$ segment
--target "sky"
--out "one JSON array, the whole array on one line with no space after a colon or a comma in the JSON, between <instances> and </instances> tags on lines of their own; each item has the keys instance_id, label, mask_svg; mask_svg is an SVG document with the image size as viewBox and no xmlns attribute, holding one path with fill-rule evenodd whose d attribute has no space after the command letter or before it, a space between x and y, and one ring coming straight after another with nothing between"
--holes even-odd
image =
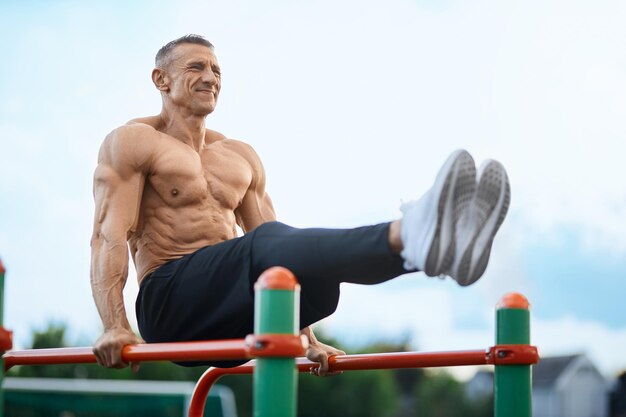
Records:
<instances>
[{"instance_id":1,"label":"sky","mask_svg":"<svg viewBox=\"0 0 626 417\"><path fill-rule=\"evenodd\" d=\"M89 286L90 241L93 218L92 177L100 144L107 133L131 119L160 112L160 98L150 79L155 52L168 41L188 33L202 34L214 43L224 78L217 110L207 118L207 126L252 145L265 163L269 188L279 220L297 227L352 227L398 219L400 204L425 193L449 152L465 147L479 163L491 157L506 165L512 188L511 210L496 239L486 274L474 285L463 289L450 280L433 279L416 272L377 286L342 285L342 298L337 313L318 324L326 333L355 348L371 341L408 340L415 350L483 349L494 344L494 305L508 291L522 291L531 302L532 340L543 356L586 353L608 379L626 369L626 185L626 144L626 4L620 0L579 1L551 0L516 2L489 0L285 1L232 1L78 2L0 1L0 39L4 39L0 64L0 257L6 268L4 327L13 330L15 347L27 347L33 329L43 329L51 321L68 323L70 341L88 345L98 337L101 327ZM132 264L124 296L130 321L135 323L133 302L138 289Z\"/></svg>"}]
</instances>

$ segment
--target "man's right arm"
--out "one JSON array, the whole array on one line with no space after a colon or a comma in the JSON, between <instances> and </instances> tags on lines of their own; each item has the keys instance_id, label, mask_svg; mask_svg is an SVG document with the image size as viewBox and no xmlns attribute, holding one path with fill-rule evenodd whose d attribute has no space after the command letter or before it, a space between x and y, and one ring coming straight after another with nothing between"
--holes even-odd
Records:
<instances>
[{"instance_id":1,"label":"man's right arm","mask_svg":"<svg viewBox=\"0 0 626 417\"><path fill-rule=\"evenodd\" d=\"M142 193L150 161L150 153L146 146L145 136L150 128L146 126L123 126L107 136L100 150L97 167L94 176L95 219L91 245L92 256L91 263L91 284L93 296L104 327L104 332L94 345L94 353L100 365L107 367L121 368L129 365L122 361L121 352L124 345L142 343L141 339L135 335L129 324L123 301L123 291L128 273L128 253L127 240L130 232L134 230L137 224Z\"/></svg>"}]
</instances>

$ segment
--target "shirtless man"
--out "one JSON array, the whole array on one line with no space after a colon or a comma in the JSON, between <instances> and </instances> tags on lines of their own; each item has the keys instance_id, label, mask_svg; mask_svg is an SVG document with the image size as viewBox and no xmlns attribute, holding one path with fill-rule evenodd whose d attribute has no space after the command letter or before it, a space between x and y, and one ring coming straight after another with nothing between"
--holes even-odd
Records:
<instances>
[{"instance_id":1,"label":"shirtless man","mask_svg":"<svg viewBox=\"0 0 626 417\"><path fill-rule=\"evenodd\" d=\"M329 356L344 353L317 340L309 326L332 313L338 304L340 282L375 284L418 269L430 276L448 275L464 286L478 280L485 270L494 237L507 212L510 197L509 184L504 168L497 161L486 161L477 177L473 159L466 151L455 151L442 167L432 188L420 199L404 205L402 220L349 230L296 229L277 222L272 203L265 190L266 180L263 165L251 146L205 128L205 119L215 108L221 85L221 73L212 45L202 37L189 35L168 43L158 52L152 78L163 99L160 115L136 119L110 133L102 144L94 177L95 216L92 240L91 282L93 295L105 329L93 348L99 364L117 369L129 365L121 360L122 346L144 342L130 328L122 297L128 270L128 247L134 261L140 286L136 309L140 333L147 342L155 342L241 338L252 332L253 308L253 284L262 271L277 264L293 270L301 285L301 330L311 340L306 357L320 363L318 375L327 375ZM208 365L233 366L242 362L215 362ZM237 238L236 224L246 233Z\"/></svg>"}]
</instances>

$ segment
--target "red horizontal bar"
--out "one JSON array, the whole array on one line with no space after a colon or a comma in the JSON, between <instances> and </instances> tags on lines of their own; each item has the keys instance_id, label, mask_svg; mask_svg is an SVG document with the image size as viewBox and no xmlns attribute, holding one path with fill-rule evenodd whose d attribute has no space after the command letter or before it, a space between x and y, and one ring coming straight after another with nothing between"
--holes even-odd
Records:
<instances>
[{"instance_id":1,"label":"red horizontal bar","mask_svg":"<svg viewBox=\"0 0 626 417\"><path fill-rule=\"evenodd\" d=\"M329 358L329 371L335 371L382 369L411 368L454 366L477 365L487 364L487 355L485 350L469 350L467 351L431 352L407 352L353 355L337 356Z\"/></svg>"},{"instance_id":2,"label":"red horizontal bar","mask_svg":"<svg viewBox=\"0 0 626 417\"><path fill-rule=\"evenodd\" d=\"M244 339L231 339L229 340L203 341L163 343L143 344L125 346L121 357L127 362L160 361L186 361L209 360L225 360L250 359L247 346Z\"/></svg>"},{"instance_id":3,"label":"red horizontal bar","mask_svg":"<svg viewBox=\"0 0 626 417\"><path fill-rule=\"evenodd\" d=\"M250 358L244 339L233 339L229 340L142 344L125 346L122 351L122 357L125 362L170 361L226 360L243 359ZM91 347L83 347L79 348L67 348L37 349L7 352L3 355L5 371L16 365L42 365L80 363L95 363L96 359Z\"/></svg>"},{"instance_id":4,"label":"red horizontal bar","mask_svg":"<svg viewBox=\"0 0 626 417\"><path fill-rule=\"evenodd\" d=\"M434 367L451 366L478 365L488 364L487 350L469 350L467 351L433 352L403 352L368 354L334 356L329 358L329 372L340 371L386 369ZM241 374L253 374L256 360L234 368L209 368L198 381L192 395L188 417L202 417L208 393L214 383L224 375ZM308 372L319 364L303 358L296 358L296 364L299 372Z\"/></svg>"},{"instance_id":5,"label":"red horizontal bar","mask_svg":"<svg viewBox=\"0 0 626 417\"><path fill-rule=\"evenodd\" d=\"M55 348L53 349L38 349L19 351L9 351L3 355L5 372L15 365L33 365L56 364L79 363L95 363L96 359L91 348Z\"/></svg>"}]
</instances>

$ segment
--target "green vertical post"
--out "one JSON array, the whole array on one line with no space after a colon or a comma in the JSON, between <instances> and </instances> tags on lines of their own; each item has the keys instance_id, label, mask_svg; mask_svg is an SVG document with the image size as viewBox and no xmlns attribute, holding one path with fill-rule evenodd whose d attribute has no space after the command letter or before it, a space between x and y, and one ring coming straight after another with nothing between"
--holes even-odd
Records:
<instances>
[{"instance_id":1,"label":"green vertical post","mask_svg":"<svg viewBox=\"0 0 626 417\"><path fill-rule=\"evenodd\" d=\"M495 365L494 394L494 417L532 417L531 365ZM522 295L518 293L509 293L504 296L498 304L496 311L496 345L511 344L530 345L530 316L528 300Z\"/></svg>"},{"instance_id":2,"label":"green vertical post","mask_svg":"<svg viewBox=\"0 0 626 417\"><path fill-rule=\"evenodd\" d=\"M0 327L3 331L3 320L4 298L4 285L5 269L0 259ZM4 372L4 363L2 355L4 354L4 350L0 350L0 417L3 417L4 413L4 390L3 386Z\"/></svg>"},{"instance_id":3,"label":"green vertical post","mask_svg":"<svg viewBox=\"0 0 626 417\"><path fill-rule=\"evenodd\" d=\"M269 269L262 274L255 285L255 316L254 331L256 335L267 334L282 334L297 335L299 331L299 295L300 287L294 276L289 270L279 267ZM295 417L297 405L297 373L295 363L295 358L261 358L257 359L253 377L254 417Z\"/></svg>"}]
</instances>

